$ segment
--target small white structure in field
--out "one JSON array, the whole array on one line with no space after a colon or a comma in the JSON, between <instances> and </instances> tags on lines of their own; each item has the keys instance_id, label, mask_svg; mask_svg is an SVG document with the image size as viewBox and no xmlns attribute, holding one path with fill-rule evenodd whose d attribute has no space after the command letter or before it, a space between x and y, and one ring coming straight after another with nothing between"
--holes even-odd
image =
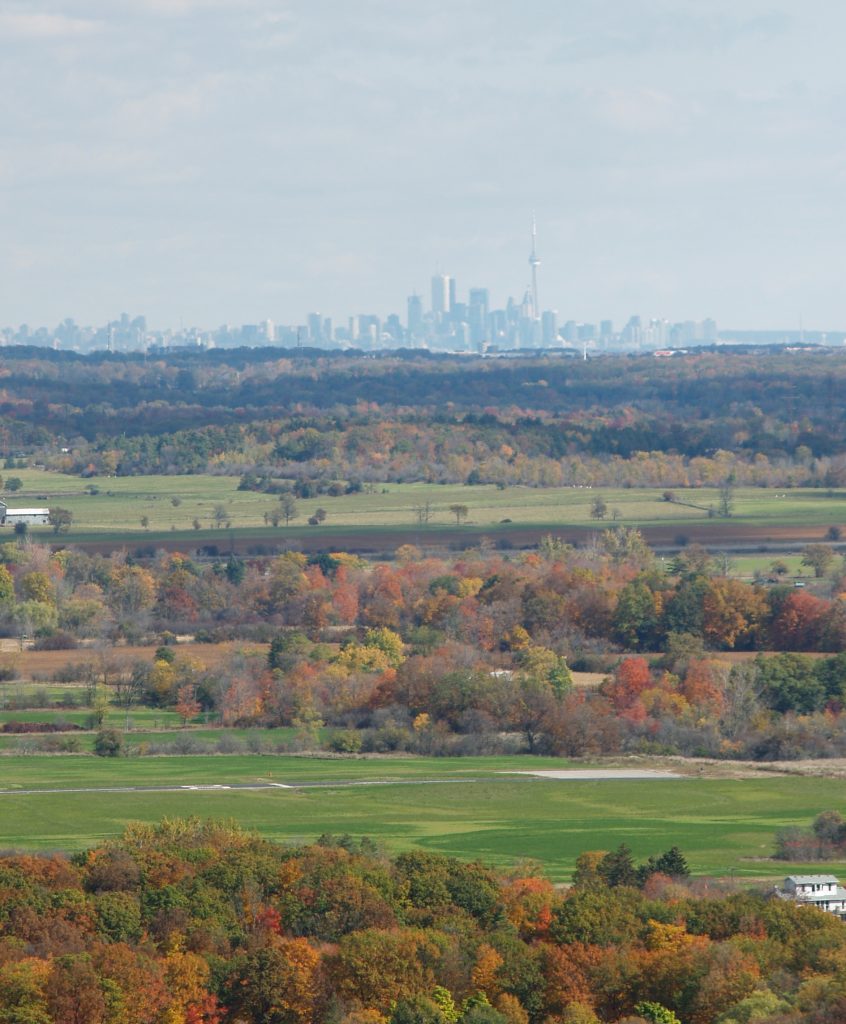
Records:
<instances>
[{"instance_id":1,"label":"small white structure in field","mask_svg":"<svg viewBox=\"0 0 846 1024\"><path fill-rule=\"evenodd\" d=\"M14 526L18 523L24 523L28 525L49 525L50 508L11 508L0 498L0 526Z\"/></svg>"},{"instance_id":2,"label":"small white structure in field","mask_svg":"<svg viewBox=\"0 0 846 1024\"><path fill-rule=\"evenodd\" d=\"M778 892L784 898L791 899L799 903L814 906L818 909L834 914L842 918L846 917L846 889L840 886L836 877L832 875L795 875L785 878L784 888Z\"/></svg>"}]
</instances>

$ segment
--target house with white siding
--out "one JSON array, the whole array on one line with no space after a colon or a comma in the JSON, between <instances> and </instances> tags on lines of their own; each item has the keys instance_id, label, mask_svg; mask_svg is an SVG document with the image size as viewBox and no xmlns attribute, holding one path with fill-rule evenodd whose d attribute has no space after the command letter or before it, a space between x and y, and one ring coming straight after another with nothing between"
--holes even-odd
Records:
<instances>
[{"instance_id":1,"label":"house with white siding","mask_svg":"<svg viewBox=\"0 0 846 1024\"><path fill-rule=\"evenodd\" d=\"M846 889L840 886L836 876L819 874L821 875L795 875L785 878L783 889L777 891L780 896L802 904L814 906L819 909L846 919Z\"/></svg>"}]
</instances>

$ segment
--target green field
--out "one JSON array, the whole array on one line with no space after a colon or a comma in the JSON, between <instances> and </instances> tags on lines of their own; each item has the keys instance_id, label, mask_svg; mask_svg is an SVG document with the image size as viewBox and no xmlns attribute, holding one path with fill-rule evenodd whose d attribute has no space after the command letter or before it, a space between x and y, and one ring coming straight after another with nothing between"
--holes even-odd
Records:
<instances>
[{"instance_id":1,"label":"green field","mask_svg":"<svg viewBox=\"0 0 846 1024\"><path fill-rule=\"evenodd\" d=\"M248 530L258 537L277 538L341 527L350 530L415 526L414 508L429 502L433 513L427 531L456 526L449 505L466 504L469 513L464 528L580 526L594 528L599 524L590 517L590 503L600 494L609 506L605 526L614 521L641 526L720 524L728 520L710 519L704 509L662 501L662 489L541 488L413 484L376 485L371 492L298 501L298 517L287 527L267 527L262 516L277 505L275 496L237 491L238 478L207 475L117 477L84 479L36 470L20 470L24 490L5 497L12 507L34 504L62 505L73 513L74 524L66 540L92 540L100 533L128 533L135 541L177 531L196 540L224 540L227 530L214 528L214 507L222 505L234 531ZM786 491L748 488L736 490L732 525L825 527L846 522L846 494L804 489ZM717 489L676 489L678 500L706 508L719 505ZM328 512L323 527L308 527L305 520L320 506ZM50 535L50 528L34 528L35 535ZM85 492L92 485L100 490L94 496ZM141 528L142 516L148 519L148 529ZM193 529L195 518L202 529Z\"/></svg>"},{"instance_id":2,"label":"green field","mask_svg":"<svg viewBox=\"0 0 846 1024\"><path fill-rule=\"evenodd\" d=\"M286 757L236 756L228 757L171 757L109 761L92 758L4 757L0 763L2 788L100 787L130 785L196 785L262 781L328 783L325 789L73 794L69 793L0 794L0 848L76 849L119 834L126 821L191 815L230 817L268 837L282 841L307 842L324 832L368 834L394 850L417 847L506 866L527 858L539 860L554 880L567 880L580 851L629 844L639 859L677 844L685 851L695 873L774 879L804 867L767 861L775 831L786 825L807 825L820 810L843 807L843 783L837 780L781 777L739 780L583 781L542 780L498 774L503 771L566 766L566 761L521 758L338 760ZM383 785L343 786L335 782L379 780ZM845 871L846 864L830 864L824 870ZM407 785L413 780L438 780L431 784Z\"/></svg>"},{"instance_id":3,"label":"green field","mask_svg":"<svg viewBox=\"0 0 846 1024\"><path fill-rule=\"evenodd\" d=\"M91 715L90 708L81 707L74 709L41 708L21 710L0 710L0 725L9 722L38 722L49 723L61 720L87 728ZM168 709L139 706L131 709L128 716L130 729L172 729L180 726L181 721L177 713ZM127 712L111 707L104 720L104 726L111 728L126 728ZM65 693L65 687L53 687L42 685L38 690L49 693Z\"/></svg>"},{"instance_id":4,"label":"green field","mask_svg":"<svg viewBox=\"0 0 846 1024\"><path fill-rule=\"evenodd\" d=\"M123 712L111 712L104 718L104 727L115 729L123 733L124 748L132 752L148 753L151 746L160 750L166 745L175 751L187 753L226 741L228 753L242 749L253 752L288 750L287 744L296 736L294 727L279 727L270 729L192 726L183 730L175 713L162 713L148 725L136 720L134 711L129 716L129 731L125 731L126 717ZM56 733L0 734L0 752L15 752L30 753L44 748L43 744L73 742L73 753L92 753L95 747L96 731ZM51 722L64 719L87 728L89 713L63 712L15 712L0 716L0 722L11 719L16 720ZM335 729L325 728L317 731L321 744L327 743ZM188 748L177 745L186 743Z\"/></svg>"},{"instance_id":5,"label":"green field","mask_svg":"<svg viewBox=\"0 0 846 1024\"><path fill-rule=\"evenodd\" d=\"M729 568L731 575L752 578L757 572L766 577L778 578L772 568L774 562L784 563L787 567L787 573L780 578L788 584L795 578L801 578L807 581L814 579L814 573L812 568L806 565L802 565L801 554L775 554L771 552L752 555L742 555L730 558Z\"/></svg>"}]
</instances>

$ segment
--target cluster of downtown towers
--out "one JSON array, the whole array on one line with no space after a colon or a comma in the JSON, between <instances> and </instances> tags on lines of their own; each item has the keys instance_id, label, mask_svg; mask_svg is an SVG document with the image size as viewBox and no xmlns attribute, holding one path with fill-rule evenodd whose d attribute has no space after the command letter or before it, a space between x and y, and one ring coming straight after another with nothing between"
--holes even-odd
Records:
<instances>
[{"instance_id":1,"label":"cluster of downtown towers","mask_svg":"<svg viewBox=\"0 0 846 1024\"><path fill-rule=\"evenodd\" d=\"M713 342L717 340L717 323L713 320L675 324L654 319L644 323L639 316L632 316L621 331L615 332L612 320L603 320L598 324L568 320L560 325L557 310L536 311L536 288L527 289L521 303L510 298L503 309L490 309L489 289L481 287L470 288L466 301L459 301L455 277L437 273L431 280L431 301L428 310L421 295L413 294L407 298L407 315L405 325L398 314L391 314L382 321L377 315L363 314L349 318L346 326L334 326L332 320L315 313L308 314L306 326L273 328L269 322L246 330L256 331L255 344L263 333L266 340L289 345L308 343L317 346L348 344L364 350L407 345L447 351L482 352L489 349L507 350L560 348L564 346L651 348Z\"/></svg>"}]
</instances>

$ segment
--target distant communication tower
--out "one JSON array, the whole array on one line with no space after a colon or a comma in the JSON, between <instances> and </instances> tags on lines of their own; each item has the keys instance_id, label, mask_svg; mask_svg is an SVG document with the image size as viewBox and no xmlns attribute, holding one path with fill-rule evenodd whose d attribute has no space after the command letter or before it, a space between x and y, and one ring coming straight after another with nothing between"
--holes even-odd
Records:
<instances>
[{"instance_id":1,"label":"distant communication tower","mask_svg":"<svg viewBox=\"0 0 846 1024\"><path fill-rule=\"evenodd\" d=\"M531 253L529 257L529 263L532 269L532 302L533 306L532 315L535 320L539 319L540 315L540 309L538 297L537 269L541 262L537 254L536 239L537 241L536 221L533 213L532 228L532 244Z\"/></svg>"}]
</instances>

